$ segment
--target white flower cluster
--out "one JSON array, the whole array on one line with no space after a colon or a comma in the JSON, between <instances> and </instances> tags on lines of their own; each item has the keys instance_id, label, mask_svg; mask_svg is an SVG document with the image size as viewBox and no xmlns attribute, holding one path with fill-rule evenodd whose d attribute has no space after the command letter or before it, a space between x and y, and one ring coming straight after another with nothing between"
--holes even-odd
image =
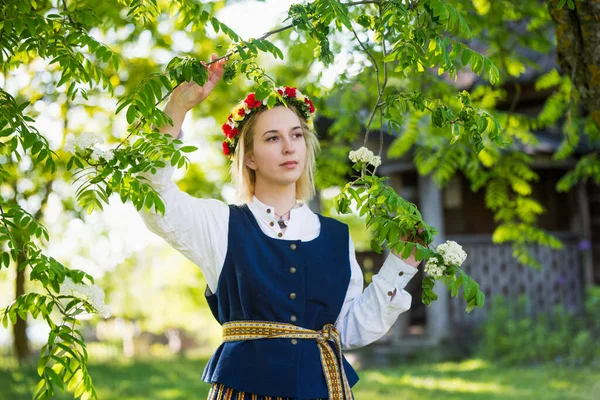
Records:
<instances>
[{"instance_id":1,"label":"white flower cluster","mask_svg":"<svg viewBox=\"0 0 600 400\"><path fill-rule=\"evenodd\" d=\"M381 160L380 156L375 156L374 153L364 146L355 151L350 151L349 156L350 160L354 162L364 162L373 166L377 167L381 165Z\"/></svg>"},{"instance_id":2,"label":"white flower cluster","mask_svg":"<svg viewBox=\"0 0 600 400\"><path fill-rule=\"evenodd\" d=\"M444 273L446 268L445 265L440 265L438 259L435 257L430 257L426 262L424 269L427 274L434 277L434 278L438 279L442 277Z\"/></svg>"},{"instance_id":3,"label":"white flower cluster","mask_svg":"<svg viewBox=\"0 0 600 400\"><path fill-rule=\"evenodd\" d=\"M68 277L66 277L60 289L60 294L80 298L86 300L98 313L100 315L107 319L111 314L109 307L104 303L105 295L103 290L98 285L92 284L93 285L78 284L74 283L72 279Z\"/></svg>"},{"instance_id":4,"label":"white flower cluster","mask_svg":"<svg viewBox=\"0 0 600 400\"><path fill-rule=\"evenodd\" d=\"M92 154L90 155L90 159L95 162L102 158L107 161L111 161L114 157L114 153L111 151L106 151L96 148L94 148Z\"/></svg>"},{"instance_id":5,"label":"white flower cluster","mask_svg":"<svg viewBox=\"0 0 600 400\"><path fill-rule=\"evenodd\" d=\"M62 149L74 155L78 151L83 151L86 149L93 147L93 151L90 157L91 161L97 161L101 158L107 161L113 160L114 156L113 151L105 151L95 147L95 144L100 144L104 143L104 139L100 135L93 133L83 133L74 139L69 139Z\"/></svg>"},{"instance_id":6,"label":"white flower cluster","mask_svg":"<svg viewBox=\"0 0 600 400\"><path fill-rule=\"evenodd\" d=\"M437 246L436 250L442 257L443 263L441 264L437 257L431 257L426 261L425 272L429 275L437 279L442 278L448 266L452 265L459 266L465 261L467 254L457 242L448 240L446 242Z\"/></svg>"},{"instance_id":7,"label":"white flower cluster","mask_svg":"<svg viewBox=\"0 0 600 400\"><path fill-rule=\"evenodd\" d=\"M445 264L449 265L453 265L460 266L465 260L467 256L461 245L454 241L447 240L446 242L437 246L437 252L441 255L443 259Z\"/></svg>"}]
</instances>

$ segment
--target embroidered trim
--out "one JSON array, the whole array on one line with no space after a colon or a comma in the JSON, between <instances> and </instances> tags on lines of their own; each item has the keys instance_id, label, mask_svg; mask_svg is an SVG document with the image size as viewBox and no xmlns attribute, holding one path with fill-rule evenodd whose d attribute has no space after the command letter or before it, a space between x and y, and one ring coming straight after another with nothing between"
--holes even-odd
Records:
<instances>
[{"instance_id":1,"label":"embroidered trim","mask_svg":"<svg viewBox=\"0 0 600 400\"><path fill-rule=\"evenodd\" d=\"M272 338L287 338L316 339L320 353L321 362L327 385L330 400L353 400L353 395L344 370L340 335L333 324L326 324L322 330L316 331L300 327L292 324L267 321L233 321L223 324L223 342ZM326 341L333 341L338 354L328 345Z\"/></svg>"},{"instance_id":2,"label":"embroidered trim","mask_svg":"<svg viewBox=\"0 0 600 400\"><path fill-rule=\"evenodd\" d=\"M271 399L271 396L259 396L255 394L248 393L241 391L236 391L235 389L229 388L217 382L213 382L211 386L207 399L208 400L224 400L225 396L221 398L217 397L219 392L223 393L223 390L226 390L225 395L227 395L228 390L231 398L237 394L236 400L246 400L246 395L248 395L250 400L264 400ZM286 397L277 397L272 399L281 400L292 400L292 398ZM318 398L320 399L315 400L328 400L326 399Z\"/></svg>"}]
</instances>

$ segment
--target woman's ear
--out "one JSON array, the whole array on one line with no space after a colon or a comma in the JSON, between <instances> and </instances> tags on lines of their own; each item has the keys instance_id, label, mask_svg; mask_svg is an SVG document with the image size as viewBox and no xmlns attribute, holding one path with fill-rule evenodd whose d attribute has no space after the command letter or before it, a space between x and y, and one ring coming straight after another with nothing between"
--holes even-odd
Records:
<instances>
[{"instance_id":1,"label":"woman's ear","mask_svg":"<svg viewBox=\"0 0 600 400\"><path fill-rule=\"evenodd\" d=\"M253 170L256 170L256 165L253 154L252 155L251 153L247 155L245 159L245 165L249 168Z\"/></svg>"}]
</instances>

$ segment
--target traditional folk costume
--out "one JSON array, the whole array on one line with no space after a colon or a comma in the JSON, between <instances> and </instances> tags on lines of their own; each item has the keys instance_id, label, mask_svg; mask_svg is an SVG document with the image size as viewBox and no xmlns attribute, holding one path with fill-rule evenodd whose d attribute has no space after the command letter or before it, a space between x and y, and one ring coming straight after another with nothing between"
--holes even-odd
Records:
<instances>
[{"instance_id":1,"label":"traditional folk costume","mask_svg":"<svg viewBox=\"0 0 600 400\"><path fill-rule=\"evenodd\" d=\"M399 315L411 307L411 295L403 289L418 270L390 254L363 293L363 275L356 259L354 246L346 224L313 212L304 204L290 210L290 216L284 231L277 220L273 208L254 197L251 202L240 205L226 204L220 200L195 198L180 190L171 179L175 167L167 166L155 174L143 173L164 199L166 212L163 216L142 209L139 213L147 227L200 267L207 282L206 298L214 316L223 327L223 341L206 365L202 379L211 384L208 400L278 400L353 399L351 388L360 379L341 351L362 347L382 337L391 327Z\"/></svg>"}]
</instances>

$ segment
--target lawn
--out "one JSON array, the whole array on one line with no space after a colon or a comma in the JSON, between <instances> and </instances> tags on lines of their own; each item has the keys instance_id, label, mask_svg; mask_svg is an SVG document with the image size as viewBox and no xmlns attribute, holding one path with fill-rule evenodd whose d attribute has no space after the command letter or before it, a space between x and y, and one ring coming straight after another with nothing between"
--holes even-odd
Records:
<instances>
[{"instance_id":1,"label":"lawn","mask_svg":"<svg viewBox=\"0 0 600 400\"><path fill-rule=\"evenodd\" d=\"M357 400L393 399L414 400L451 400L536 399L581 399L590 400L600 398L600 370L587 368L567 368L548 365L533 367L501 367L478 360L469 360L464 362L426 363L411 363L395 368L358 371L361 379L353 389ZM150 362L124 362L89 366L101 400L125 399L130 400L171 399L206 399L209 386L200 379L206 359L175 359ZM37 382L37 375L33 369L24 370L0 369L0 400L31 400L31 391ZM60 394L55 399L73 399L72 395Z\"/></svg>"}]
</instances>

